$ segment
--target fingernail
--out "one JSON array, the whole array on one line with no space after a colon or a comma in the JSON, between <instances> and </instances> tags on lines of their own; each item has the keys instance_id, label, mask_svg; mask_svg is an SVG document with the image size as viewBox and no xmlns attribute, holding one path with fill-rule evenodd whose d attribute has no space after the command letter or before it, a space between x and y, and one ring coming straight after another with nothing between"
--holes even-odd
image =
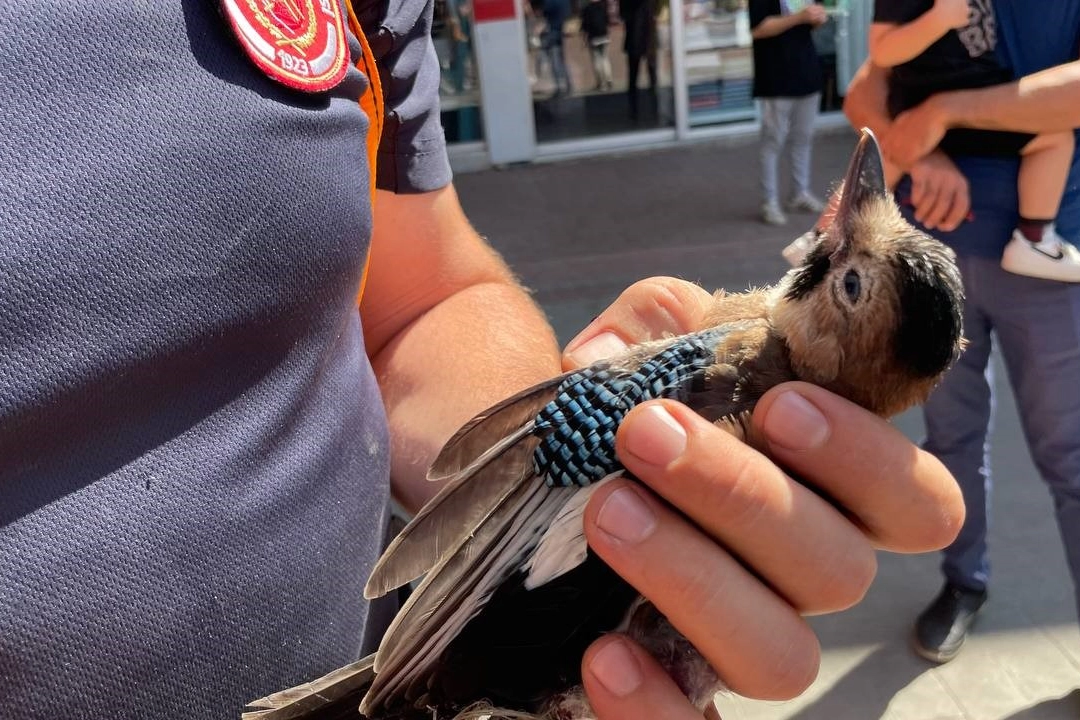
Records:
<instances>
[{"instance_id":1,"label":"fingernail","mask_svg":"<svg viewBox=\"0 0 1080 720\"><path fill-rule=\"evenodd\" d=\"M658 466L667 466L685 451L688 441L686 431L670 413L661 405L651 405L642 409L640 414L625 430L623 439L625 450L647 464Z\"/></svg>"},{"instance_id":2,"label":"fingernail","mask_svg":"<svg viewBox=\"0 0 1080 720\"><path fill-rule=\"evenodd\" d=\"M618 639L610 642L596 653L590 663L590 670L597 679L609 692L618 697L624 697L635 691L645 680L637 659L623 641Z\"/></svg>"},{"instance_id":3,"label":"fingernail","mask_svg":"<svg viewBox=\"0 0 1080 720\"><path fill-rule=\"evenodd\" d=\"M597 516L597 524L599 528L616 539L628 544L636 544L647 538L655 530L657 519L652 510L634 490L624 487L616 490L605 500Z\"/></svg>"},{"instance_id":4,"label":"fingernail","mask_svg":"<svg viewBox=\"0 0 1080 720\"><path fill-rule=\"evenodd\" d=\"M830 435L830 428L824 415L809 401L795 391L786 391L773 401L763 422L763 429L770 442L790 450L804 451L822 447Z\"/></svg>"},{"instance_id":5,"label":"fingernail","mask_svg":"<svg viewBox=\"0 0 1080 720\"><path fill-rule=\"evenodd\" d=\"M600 360L620 354L628 348L627 344L612 332L607 331L600 334L566 354L577 364L581 366L588 365ZM576 339L567 346L573 347Z\"/></svg>"}]
</instances>

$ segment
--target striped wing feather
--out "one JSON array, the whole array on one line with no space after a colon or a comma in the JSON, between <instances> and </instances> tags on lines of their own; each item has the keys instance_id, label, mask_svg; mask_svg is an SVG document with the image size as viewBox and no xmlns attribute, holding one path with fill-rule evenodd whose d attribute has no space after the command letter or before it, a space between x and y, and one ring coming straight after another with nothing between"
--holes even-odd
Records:
<instances>
[{"instance_id":1,"label":"striped wing feather","mask_svg":"<svg viewBox=\"0 0 1080 720\"><path fill-rule=\"evenodd\" d=\"M432 480L445 480L446 486L424 506L387 548L372 571L365 588L366 598L378 597L423 575L449 554L457 551L487 517L513 490L521 478L513 473L482 471L494 465L517 465L524 459L524 466L537 441L529 436L533 419L542 407L548 403L565 374L540 383L500 403L467 423L449 440L434 462L428 476ZM513 448L517 448L513 462L501 457Z\"/></svg>"}]
</instances>

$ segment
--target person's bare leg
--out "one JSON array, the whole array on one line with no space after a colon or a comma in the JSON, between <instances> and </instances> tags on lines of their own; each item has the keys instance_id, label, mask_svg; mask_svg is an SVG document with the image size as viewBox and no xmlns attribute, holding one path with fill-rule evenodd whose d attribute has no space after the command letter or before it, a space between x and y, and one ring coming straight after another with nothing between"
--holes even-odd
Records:
<instances>
[{"instance_id":1,"label":"person's bare leg","mask_svg":"<svg viewBox=\"0 0 1080 720\"><path fill-rule=\"evenodd\" d=\"M1038 135L1022 149L1018 183L1019 197L1019 209L1021 217L1052 222L1057 215L1072 163L1074 146L1073 133L1069 132Z\"/></svg>"},{"instance_id":2,"label":"person's bare leg","mask_svg":"<svg viewBox=\"0 0 1080 720\"><path fill-rule=\"evenodd\" d=\"M1018 183L1019 207L1020 218L1012 239L1005 249L1001 265L1005 270L1018 274L1069 282L1080 282L1080 251L1057 234L1054 223L1072 163L1074 148L1073 133L1068 132L1038 135L1022 149Z\"/></svg>"}]
</instances>

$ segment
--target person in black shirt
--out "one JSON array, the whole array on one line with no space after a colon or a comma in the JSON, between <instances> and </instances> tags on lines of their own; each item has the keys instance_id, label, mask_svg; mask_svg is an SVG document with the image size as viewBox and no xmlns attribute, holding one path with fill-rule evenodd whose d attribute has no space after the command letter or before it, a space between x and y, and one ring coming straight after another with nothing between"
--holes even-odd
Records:
<instances>
[{"instance_id":1,"label":"person in black shirt","mask_svg":"<svg viewBox=\"0 0 1080 720\"><path fill-rule=\"evenodd\" d=\"M890 68L888 110L893 117L941 91L985 87L1013 81L1012 71L1000 64L995 55L995 20L989 0L876 0L874 18L869 37L871 60L880 67ZM1017 274L1080 283L1080 251L1057 234L1054 223L1066 184L1074 148L1072 132L1036 134L961 128L947 131L939 147L950 155L1021 155L1018 184L1020 219L1002 258L1002 268ZM889 170L890 179L898 179L899 171Z\"/></svg>"},{"instance_id":2,"label":"person in black shirt","mask_svg":"<svg viewBox=\"0 0 1080 720\"><path fill-rule=\"evenodd\" d=\"M781 151L788 142L793 187L788 209L820 213L824 206L809 188L813 127L819 110L822 76L819 59L811 37L811 30L827 20L824 8L813 2L796 11L793 7L797 0L749 0L749 14L753 43L754 77L753 95L761 101L761 160L762 220L768 224L781 225L787 223L778 201L778 165Z\"/></svg>"}]
</instances>

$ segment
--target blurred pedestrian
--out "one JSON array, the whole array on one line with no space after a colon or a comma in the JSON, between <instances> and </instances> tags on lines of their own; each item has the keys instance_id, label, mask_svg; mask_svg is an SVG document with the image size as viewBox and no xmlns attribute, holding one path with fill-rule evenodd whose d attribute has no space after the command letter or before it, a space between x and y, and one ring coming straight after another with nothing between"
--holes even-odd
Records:
<instances>
[{"instance_id":1,"label":"blurred pedestrian","mask_svg":"<svg viewBox=\"0 0 1080 720\"><path fill-rule=\"evenodd\" d=\"M639 97L638 80L641 62L645 62L648 75L650 100L655 104L658 82L657 56L658 36L656 17L657 7L656 0L619 0L619 12L624 25L624 50L627 56L628 85L627 89L630 117L635 120L639 117Z\"/></svg>"},{"instance_id":2,"label":"blurred pedestrian","mask_svg":"<svg viewBox=\"0 0 1080 720\"><path fill-rule=\"evenodd\" d=\"M609 19L607 5L607 0L588 0L582 8L580 15L581 31L589 48L596 85L596 90L611 89L613 85L611 65L608 55L608 49L610 41L609 30Z\"/></svg>"},{"instance_id":3,"label":"blurred pedestrian","mask_svg":"<svg viewBox=\"0 0 1080 720\"><path fill-rule=\"evenodd\" d=\"M810 178L813 132L819 109L823 83L820 62L810 32L828 19L824 7L812 2L797 10L792 7L797 0L749 0L749 12L753 46L754 76L753 95L761 101L761 219L768 224L783 225L788 221L779 203L778 171L781 154L787 143L792 185L787 206L789 210L820 213L824 204L810 189Z\"/></svg>"},{"instance_id":4,"label":"blurred pedestrian","mask_svg":"<svg viewBox=\"0 0 1080 720\"><path fill-rule=\"evenodd\" d=\"M1038 134L1069 132L1080 125L1080 63L1076 62L1080 38L1080 4L1070 0L1041 1L1037 13L1024 0L986 0L973 4L965 41L996 55L1021 81L981 88L941 92L893 119L889 113L887 72L867 63L850 84L844 108L855 127L870 126L880 135L886 155L909 176L899 181L898 196L911 199L913 217L955 249L966 288L965 331L970 345L924 406L927 436L924 445L958 477L968 512L958 539L944 552L942 571L946 580L940 593L916 620L913 636L917 653L936 662L946 662L958 654L976 615L987 599L990 569L987 539L990 495L989 434L994 402L994 385L989 360L995 336L1011 382L1028 447L1040 475L1048 487L1080 606L1080 285L1027 277L1003 270L1000 260L1019 222L1018 158L947 153L938 146L951 128L993 129ZM1057 232L1070 243L1080 242L1080 162L1075 155L1056 221Z\"/></svg>"},{"instance_id":5,"label":"blurred pedestrian","mask_svg":"<svg viewBox=\"0 0 1080 720\"><path fill-rule=\"evenodd\" d=\"M554 85L554 96L569 94L572 89L565 58L564 35L564 25L570 14L570 0L543 0L542 12L547 26L543 35L543 47L549 61Z\"/></svg>"}]
</instances>

